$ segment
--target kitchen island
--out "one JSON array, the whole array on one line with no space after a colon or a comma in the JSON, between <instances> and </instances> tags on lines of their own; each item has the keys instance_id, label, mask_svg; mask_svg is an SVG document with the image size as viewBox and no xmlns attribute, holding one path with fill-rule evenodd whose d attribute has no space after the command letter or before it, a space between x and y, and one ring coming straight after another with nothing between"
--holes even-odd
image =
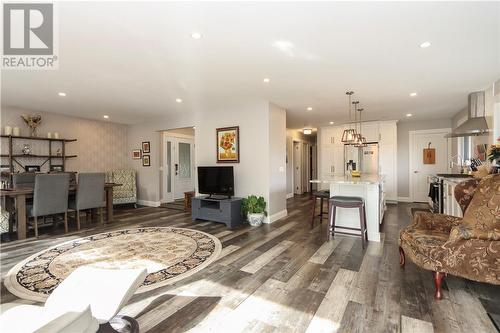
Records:
<instances>
[{"instance_id":1,"label":"kitchen island","mask_svg":"<svg viewBox=\"0 0 500 333\"><path fill-rule=\"evenodd\" d=\"M384 176L374 175L361 175L361 177L356 177L340 175L333 175L320 178L322 179L311 180L311 183L317 183L321 189L329 188L331 196L337 195L362 197L365 201L365 208L366 212L368 240L380 242L380 234L379 229L382 222L385 210L385 201L383 188L384 180ZM358 209L337 208L336 215L336 227L341 227L360 228L360 219ZM338 231L346 231L341 229Z\"/></svg>"}]
</instances>

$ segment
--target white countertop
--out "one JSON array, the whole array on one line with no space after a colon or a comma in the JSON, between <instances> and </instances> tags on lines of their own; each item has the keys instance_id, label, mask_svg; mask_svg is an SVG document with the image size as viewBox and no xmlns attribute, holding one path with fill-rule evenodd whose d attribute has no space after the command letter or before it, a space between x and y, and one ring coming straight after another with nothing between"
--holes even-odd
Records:
<instances>
[{"instance_id":1,"label":"white countertop","mask_svg":"<svg viewBox=\"0 0 500 333\"><path fill-rule=\"evenodd\" d=\"M325 183L329 184L333 183L346 184L360 184L364 185L369 184L379 184L383 181L384 177L383 175L375 175L371 174L363 175L362 173L361 177L355 177L344 175L337 175L327 176L320 179L316 179L309 181L312 183Z\"/></svg>"}]
</instances>

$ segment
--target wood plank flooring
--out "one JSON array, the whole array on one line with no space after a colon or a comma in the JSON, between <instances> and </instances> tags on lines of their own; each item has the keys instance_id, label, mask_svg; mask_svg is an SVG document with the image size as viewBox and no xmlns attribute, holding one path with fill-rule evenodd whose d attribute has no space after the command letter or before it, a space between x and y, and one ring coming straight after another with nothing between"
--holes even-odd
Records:
<instances>
[{"instance_id":1,"label":"wood plank flooring","mask_svg":"<svg viewBox=\"0 0 500 333\"><path fill-rule=\"evenodd\" d=\"M4 288L3 279L7 271L19 261L38 251L64 241L105 231L142 226L171 226L192 228L213 234L221 240L223 248L220 258L205 269L175 284L134 296L120 312L137 318L142 332L357 332L497 332L491 318L500 318L500 288L449 276L445 281L444 299L439 302L433 301L433 285L431 273L408 262L404 270L399 269L398 230L409 223L410 204L389 205L382 229L383 235L381 243L371 242L363 252L360 239L346 236L336 236L330 243L325 243L326 223L310 228L312 201L307 195L288 199L288 217L271 224L256 228L245 226L230 231L222 224L203 221L192 222L189 215L174 209L141 207L137 209L120 209L115 213L116 222L102 227L94 223L84 224L81 232L76 232L74 223L70 222L70 234L64 234L60 228L46 230L39 238L1 244L1 302L28 302L18 299Z\"/></svg>"}]
</instances>

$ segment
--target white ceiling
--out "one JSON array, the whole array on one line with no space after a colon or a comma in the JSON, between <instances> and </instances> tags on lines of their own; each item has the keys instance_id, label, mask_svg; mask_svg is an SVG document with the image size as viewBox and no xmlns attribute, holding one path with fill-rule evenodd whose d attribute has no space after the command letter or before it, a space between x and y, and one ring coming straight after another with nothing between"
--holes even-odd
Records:
<instances>
[{"instance_id":1,"label":"white ceiling","mask_svg":"<svg viewBox=\"0 0 500 333\"><path fill-rule=\"evenodd\" d=\"M330 121L343 122L347 120L346 90L354 90L367 119L403 119L406 113L412 113L415 119L447 118L465 106L468 92L484 88L500 77L500 2L369 2L225 3L93 2L59 3L60 68L54 71L2 71L2 105L102 119L103 114L110 114L110 120L125 123L137 123L165 114L199 112L218 106L247 100L266 99L288 109L288 127L295 128L325 126ZM192 31L200 31L204 36L199 41L191 38ZM432 46L423 50L418 46L424 41L431 41ZM261 82L266 76L272 80L268 85ZM409 92L418 91L418 97L410 98ZM60 91L68 93L64 98L57 96ZM183 104L176 103L175 98L183 98Z\"/></svg>"}]
</instances>

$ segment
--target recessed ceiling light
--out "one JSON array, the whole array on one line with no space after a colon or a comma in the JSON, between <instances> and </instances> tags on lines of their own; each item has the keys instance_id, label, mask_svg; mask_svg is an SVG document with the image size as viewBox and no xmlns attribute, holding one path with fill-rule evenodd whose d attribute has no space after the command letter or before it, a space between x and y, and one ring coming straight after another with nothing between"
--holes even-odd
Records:
<instances>
[{"instance_id":1,"label":"recessed ceiling light","mask_svg":"<svg viewBox=\"0 0 500 333\"><path fill-rule=\"evenodd\" d=\"M105 119L109 119L109 116L107 115L103 115L104 120Z\"/></svg>"},{"instance_id":2,"label":"recessed ceiling light","mask_svg":"<svg viewBox=\"0 0 500 333\"><path fill-rule=\"evenodd\" d=\"M330 121L329 124L332 125L335 123L332 121Z\"/></svg>"},{"instance_id":3,"label":"recessed ceiling light","mask_svg":"<svg viewBox=\"0 0 500 333\"><path fill-rule=\"evenodd\" d=\"M314 109L311 107L307 107L307 111L311 111Z\"/></svg>"},{"instance_id":4,"label":"recessed ceiling light","mask_svg":"<svg viewBox=\"0 0 500 333\"><path fill-rule=\"evenodd\" d=\"M263 81L265 83L269 83L270 81L270 79L268 78L264 78Z\"/></svg>"},{"instance_id":5,"label":"recessed ceiling light","mask_svg":"<svg viewBox=\"0 0 500 333\"><path fill-rule=\"evenodd\" d=\"M410 113L406 114L406 117L412 117L412 115L413 114Z\"/></svg>"},{"instance_id":6,"label":"recessed ceiling light","mask_svg":"<svg viewBox=\"0 0 500 333\"><path fill-rule=\"evenodd\" d=\"M193 32L191 35L192 38L195 39L200 39L202 38L202 34L198 32Z\"/></svg>"},{"instance_id":7,"label":"recessed ceiling light","mask_svg":"<svg viewBox=\"0 0 500 333\"><path fill-rule=\"evenodd\" d=\"M66 95L67 94L63 92L59 92L58 95L62 97L65 97Z\"/></svg>"},{"instance_id":8,"label":"recessed ceiling light","mask_svg":"<svg viewBox=\"0 0 500 333\"><path fill-rule=\"evenodd\" d=\"M431 42L427 41L426 41L420 44L421 49L422 48L427 48L431 46Z\"/></svg>"},{"instance_id":9,"label":"recessed ceiling light","mask_svg":"<svg viewBox=\"0 0 500 333\"><path fill-rule=\"evenodd\" d=\"M413 92L409 94L411 98L412 97L416 97L417 96L417 92Z\"/></svg>"},{"instance_id":10,"label":"recessed ceiling light","mask_svg":"<svg viewBox=\"0 0 500 333\"><path fill-rule=\"evenodd\" d=\"M177 97L175 101L178 103L182 103L182 99L178 98Z\"/></svg>"},{"instance_id":11,"label":"recessed ceiling light","mask_svg":"<svg viewBox=\"0 0 500 333\"><path fill-rule=\"evenodd\" d=\"M312 129L304 129L303 132L305 135L311 135L312 133Z\"/></svg>"}]
</instances>

